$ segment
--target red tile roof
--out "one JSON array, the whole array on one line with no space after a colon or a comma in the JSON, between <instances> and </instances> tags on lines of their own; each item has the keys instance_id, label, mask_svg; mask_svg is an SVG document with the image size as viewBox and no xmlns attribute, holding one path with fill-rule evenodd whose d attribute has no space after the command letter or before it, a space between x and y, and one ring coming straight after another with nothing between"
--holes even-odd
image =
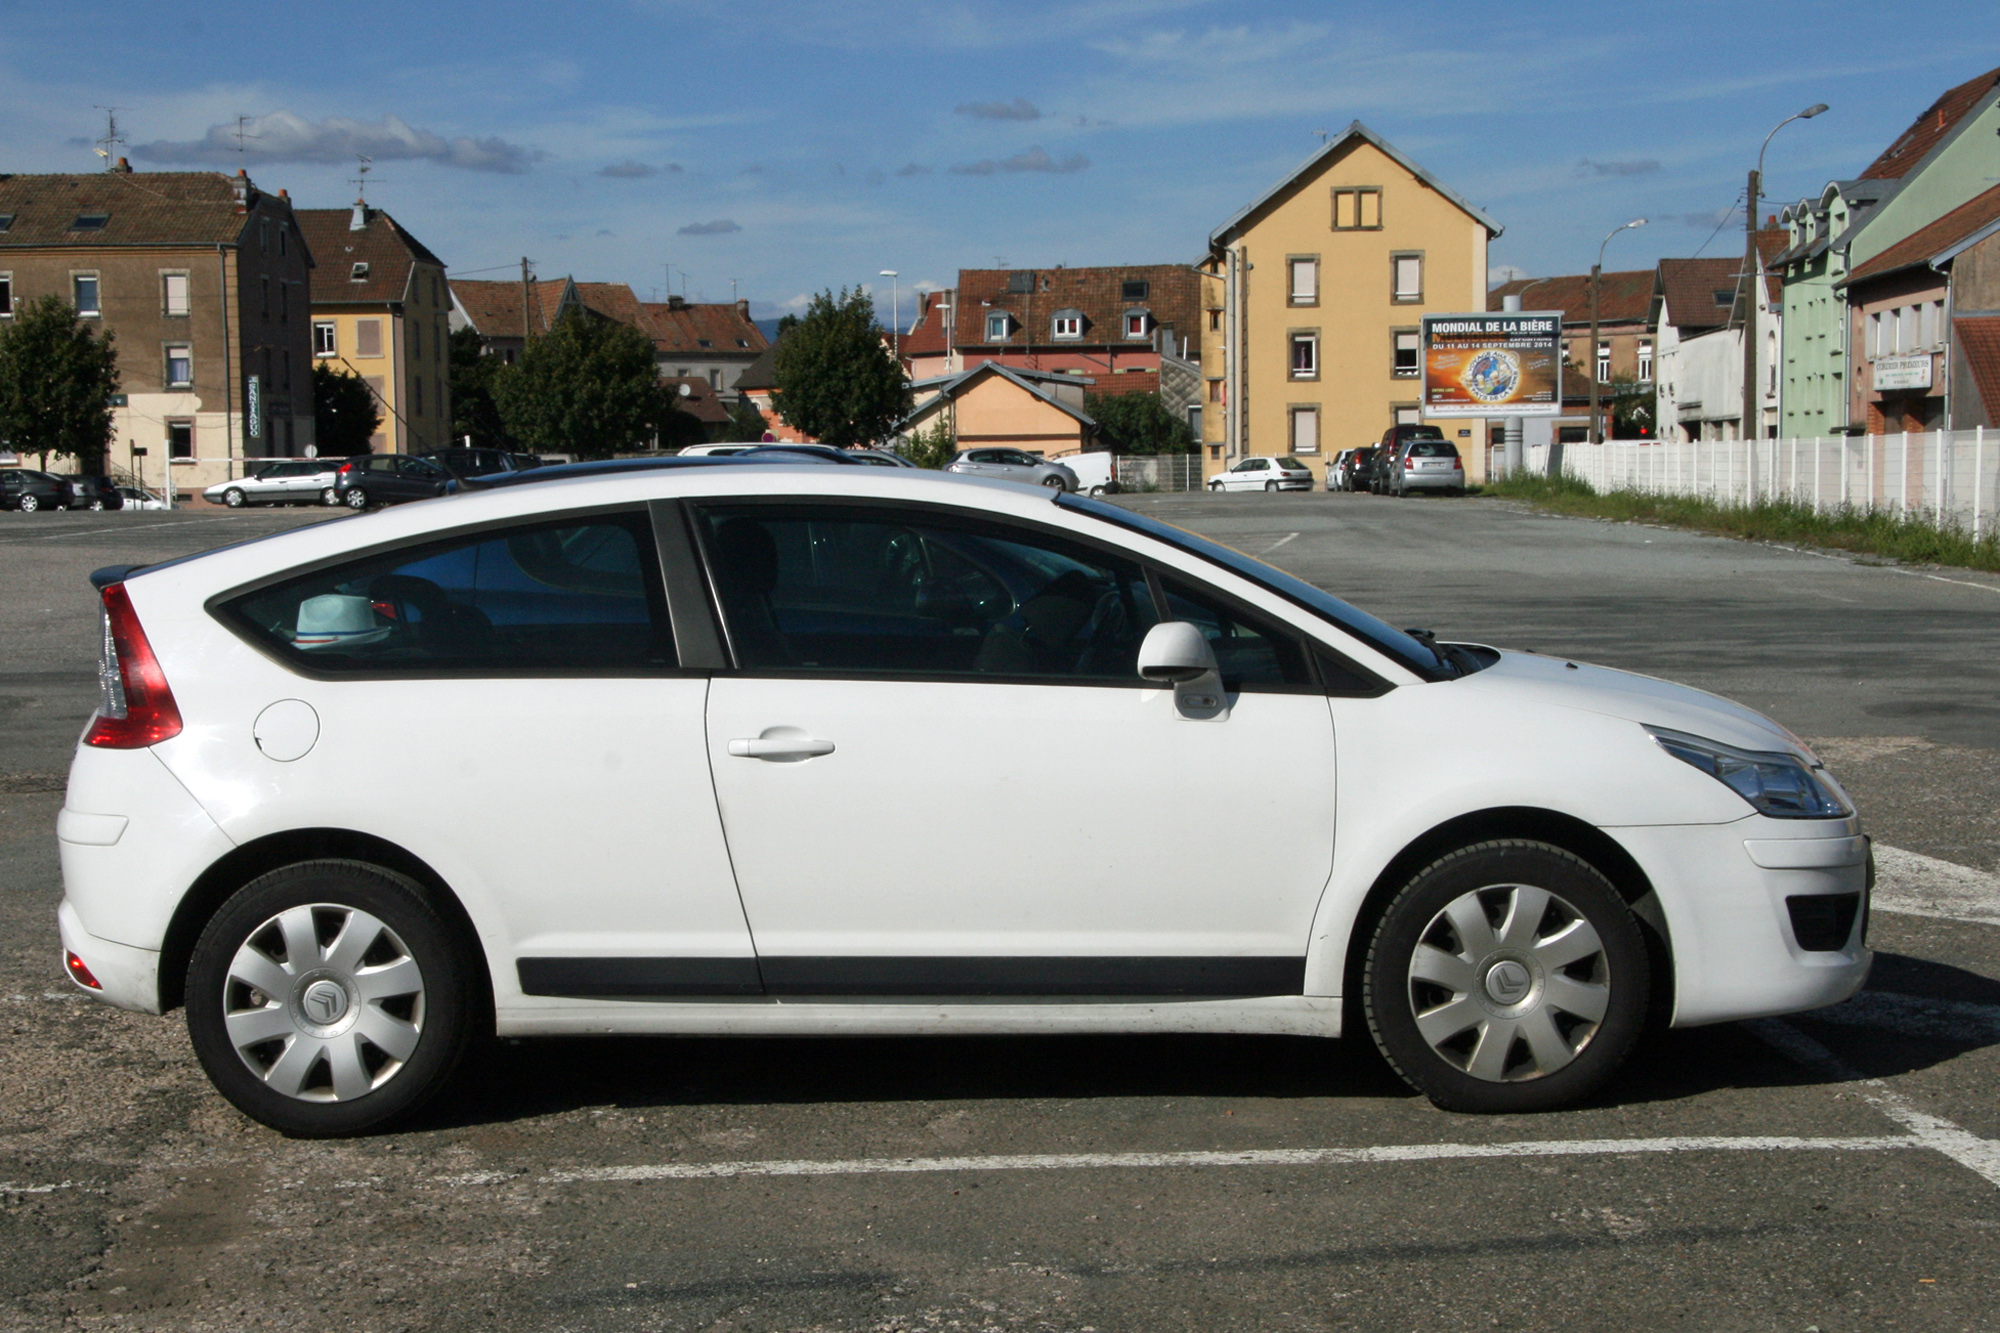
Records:
<instances>
[{"instance_id":1,"label":"red tile roof","mask_svg":"<svg viewBox=\"0 0 2000 1333\"><path fill-rule=\"evenodd\" d=\"M233 177L214 172L151 172L112 171L78 174L0 175L0 215L12 219L0 238L0 248L63 246L180 245L208 246L239 240L248 222L245 214L237 210L237 186L242 184L248 205L264 201L289 207L282 199L263 195L247 177ZM81 215L103 214L107 220L101 228L78 231L72 226Z\"/></svg>"},{"instance_id":2,"label":"red tile roof","mask_svg":"<svg viewBox=\"0 0 2000 1333\"><path fill-rule=\"evenodd\" d=\"M485 338L518 338L524 336L522 308L524 287L520 282L453 279L448 282L453 294L475 329ZM527 297L531 314L529 325L535 333L546 332L564 291L565 279L529 283Z\"/></svg>"},{"instance_id":3,"label":"red tile roof","mask_svg":"<svg viewBox=\"0 0 2000 1333\"><path fill-rule=\"evenodd\" d=\"M1875 276L1925 262L2000 218L2000 186L1995 186L1928 225L1910 234L1856 268L1846 279L1849 286Z\"/></svg>"},{"instance_id":4,"label":"red tile roof","mask_svg":"<svg viewBox=\"0 0 2000 1333\"><path fill-rule=\"evenodd\" d=\"M996 310L1011 314L1020 327L1004 346L1047 348L1090 346L1131 347L1140 343L1123 337L1123 315L1130 308L1147 308L1156 327L1172 327L1176 339L1199 345L1200 331L1200 277L1185 265L1169 264L1094 268L959 270L952 343L961 348L998 346L985 338L986 316ZM1084 319L1082 339L1057 342L1052 337L1052 316L1063 309L1080 311ZM1148 283L1147 297L1126 299L1122 286L1130 280ZM1032 292L1010 292L1011 283L1032 280Z\"/></svg>"},{"instance_id":5,"label":"red tile roof","mask_svg":"<svg viewBox=\"0 0 2000 1333\"><path fill-rule=\"evenodd\" d=\"M718 353L753 359L770 344L748 314L748 303L689 303L674 299L663 303L641 303L646 322L643 326L651 334L659 351L693 357Z\"/></svg>"},{"instance_id":6,"label":"red tile roof","mask_svg":"<svg viewBox=\"0 0 2000 1333\"><path fill-rule=\"evenodd\" d=\"M927 293L918 317L911 328L903 332L900 339L901 355L906 358L918 356L942 356L950 350L948 319L951 307L951 292Z\"/></svg>"},{"instance_id":7,"label":"red tile roof","mask_svg":"<svg viewBox=\"0 0 2000 1333\"><path fill-rule=\"evenodd\" d=\"M729 412L704 377L662 377L661 383L671 395L675 407L694 416L705 424L720 424L730 420Z\"/></svg>"},{"instance_id":8,"label":"red tile roof","mask_svg":"<svg viewBox=\"0 0 2000 1333\"><path fill-rule=\"evenodd\" d=\"M1512 281L1489 291L1489 311L1502 310L1504 296L1522 294L1524 308L1535 310L1563 310L1566 324L1589 322L1589 273ZM1602 323L1643 322L1647 319L1654 282L1653 270L1602 272L1599 279L1599 318Z\"/></svg>"},{"instance_id":9,"label":"red tile roof","mask_svg":"<svg viewBox=\"0 0 2000 1333\"><path fill-rule=\"evenodd\" d=\"M1115 373L1099 373L1090 377L1096 382L1085 391L1089 394L1120 396L1135 394L1155 394L1159 393L1160 375L1157 370L1121 370Z\"/></svg>"},{"instance_id":10,"label":"red tile roof","mask_svg":"<svg viewBox=\"0 0 2000 1333\"><path fill-rule=\"evenodd\" d=\"M1721 327L1729 322L1743 264L1742 257L1728 258L1690 259L1662 259L1658 267L1658 286L1666 301L1662 319L1688 334ZM1728 299L1719 303L1715 293L1726 293Z\"/></svg>"},{"instance_id":11,"label":"red tile roof","mask_svg":"<svg viewBox=\"0 0 2000 1333\"><path fill-rule=\"evenodd\" d=\"M1926 109L1898 139L1860 174L1863 179L1901 179L1996 87L2000 85L2000 67L1948 90Z\"/></svg>"},{"instance_id":12,"label":"red tile roof","mask_svg":"<svg viewBox=\"0 0 2000 1333\"><path fill-rule=\"evenodd\" d=\"M312 291L314 306L347 302L385 303L407 299L411 269L419 263L443 267L442 261L396 223L390 215L378 209L366 209L364 229L356 231L351 228L353 209L299 209L294 214L317 265ZM366 276L358 282L351 277L356 262L367 264Z\"/></svg>"},{"instance_id":13,"label":"red tile roof","mask_svg":"<svg viewBox=\"0 0 2000 1333\"><path fill-rule=\"evenodd\" d=\"M2000 316L1957 317L1953 321L1955 336L1982 402L1988 421L2000 424Z\"/></svg>"}]
</instances>

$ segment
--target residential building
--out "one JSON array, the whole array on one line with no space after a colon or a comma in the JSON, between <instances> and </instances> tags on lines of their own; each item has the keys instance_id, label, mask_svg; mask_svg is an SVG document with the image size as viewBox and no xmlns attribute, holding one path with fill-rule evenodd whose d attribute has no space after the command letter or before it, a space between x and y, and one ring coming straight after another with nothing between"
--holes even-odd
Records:
<instances>
[{"instance_id":1,"label":"residential building","mask_svg":"<svg viewBox=\"0 0 2000 1333\"><path fill-rule=\"evenodd\" d=\"M41 296L58 295L101 333L116 336L121 390L112 407L112 466L129 467L151 485L188 493L240 474L246 460L299 453L315 443L308 312L312 258L286 193L267 194L243 173L172 172L135 173L122 158L112 170L95 174L0 175L0 320Z\"/></svg>"},{"instance_id":2,"label":"residential building","mask_svg":"<svg viewBox=\"0 0 2000 1333\"><path fill-rule=\"evenodd\" d=\"M1295 170L1212 232L1204 268L1201 334L1205 467L1213 474L1248 454L1291 454L1322 476L1326 459L1340 449L1377 440L1392 423L1422 421L1419 317L1487 309L1487 247L1501 227L1368 127L1356 120ZM1460 445L1472 481L1484 476L1486 424L1480 420L1445 419L1436 423Z\"/></svg>"},{"instance_id":3,"label":"residential building","mask_svg":"<svg viewBox=\"0 0 2000 1333\"><path fill-rule=\"evenodd\" d=\"M1656 437L1664 442L1742 439L1744 263L1740 256L1702 259L1662 259L1656 268L1649 311L1656 351L1655 392ZM1782 375L1780 285L1770 263L1787 245L1788 233L1772 227L1756 235L1766 274L1755 304L1755 324L1762 381L1761 433L1768 437L1778 430Z\"/></svg>"},{"instance_id":4,"label":"residential building","mask_svg":"<svg viewBox=\"0 0 2000 1333\"><path fill-rule=\"evenodd\" d=\"M644 326L654 339L658 364L663 379L703 379L714 393L734 399L739 378L770 344L750 317L746 299L730 303L691 303L676 295L661 303L639 303L647 321Z\"/></svg>"},{"instance_id":5,"label":"residential building","mask_svg":"<svg viewBox=\"0 0 2000 1333\"><path fill-rule=\"evenodd\" d=\"M730 407L721 393L706 376L669 377L662 380L662 386L672 397L675 407L698 421L711 441L722 437L731 420Z\"/></svg>"},{"instance_id":6,"label":"residential building","mask_svg":"<svg viewBox=\"0 0 2000 1333\"><path fill-rule=\"evenodd\" d=\"M1830 182L1817 196L1797 201L1779 214L1790 244L1774 262L1783 279L1781 435L1802 436L1865 432L1869 426L1853 383L1853 321L1845 299L1848 276L1890 247L1973 200L1992 184L1993 143L2000 130L2000 68L1948 89L1855 179Z\"/></svg>"},{"instance_id":7,"label":"residential building","mask_svg":"<svg viewBox=\"0 0 2000 1333\"><path fill-rule=\"evenodd\" d=\"M1606 420L1599 438L1610 437L1610 402L1615 380L1649 385L1654 380L1656 364L1655 336L1650 318L1650 300L1655 274L1650 270L1600 273L1598 283L1598 343L1594 357L1590 345L1591 282L1589 273L1512 280L1488 292L1487 310L1503 311L1506 296L1520 296L1523 310L1563 312L1564 358L1561 417L1525 417L1525 443L1531 447L1555 440L1578 442L1589 439L1590 376L1593 368L1599 381L1599 413ZM1492 439L1497 444L1502 427L1494 426Z\"/></svg>"},{"instance_id":8,"label":"residential building","mask_svg":"<svg viewBox=\"0 0 2000 1333\"><path fill-rule=\"evenodd\" d=\"M894 341L907 373L913 381L927 380L955 373L964 368L953 342L953 312L956 302L956 292L953 288L918 293L916 312L909 327Z\"/></svg>"},{"instance_id":9,"label":"residential building","mask_svg":"<svg viewBox=\"0 0 2000 1333\"><path fill-rule=\"evenodd\" d=\"M951 375L912 383L916 406L898 429L899 434L921 433L942 421L950 428L960 449L1005 446L1046 457L1079 452L1095 437L1096 423L1084 409L1084 397L1094 380L1065 371L1039 371L1016 368L994 357Z\"/></svg>"},{"instance_id":10,"label":"residential building","mask_svg":"<svg viewBox=\"0 0 2000 1333\"><path fill-rule=\"evenodd\" d=\"M1853 269L1843 284L1850 325L1848 340L1854 350L1849 415L1870 434L1926 431L1991 424L1976 378L1978 334L1972 356L1957 347L1956 329L1981 329L2000 319L2000 186L1996 186L1884 249Z\"/></svg>"},{"instance_id":11,"label":"residential building","mask_svg":"<svg viewBox=\"0 0 2000 1333\"><path fill-rule=\"evenodd\" d=\"M359 200L349 209L305 209L298 212L299 224L318 265L311 298L312 353L315 360L361 378L376 401L383 421L370 442L371 452L415 453L446 447L452 442L449 390L449 316L451 305L444 264L390 215Z\"/></svg>"},{"instance_id":12,"label":"residential building","mask_svg":"<svg viewBox=\"0 0 2000 1333\"><path fill-rule=\"evenodd\" d=\"M652 321L627 284L580 282L567 278L522 282L453 279L449 284L452 305L449 318L451 331L469 327L479 334L487 355L495 355L512 365L530 338L546 334L565 314L577 309L639 329L651 339L655 337Z\"/></svg>"},{"instance_id":13,"label":"residential building","mask_svg":"<svg viewBox=\"0 0 2000 1333\"><path fill-rule=\"evenodd\" d=\"M773 442L794 443L816 443L816 438L797 429L785 420L778 406L775 382L775 365L777 346L774 342L738 376L734 387L739 395L746 398L762 416L766 424L766 439Z\"/></svg>"}]
</instances>

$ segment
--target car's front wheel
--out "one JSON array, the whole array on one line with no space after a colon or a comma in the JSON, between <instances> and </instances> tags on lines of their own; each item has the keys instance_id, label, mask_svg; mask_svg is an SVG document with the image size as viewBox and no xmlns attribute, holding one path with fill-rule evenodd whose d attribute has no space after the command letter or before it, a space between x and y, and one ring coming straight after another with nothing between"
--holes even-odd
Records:
<instances>
[{"instance_id":1,"label":"car's front wheel","mask_svg":"<svg viewBox=\"0 0 2000 1333\"><path fill-rule=\"evenodd\" d=\"M472 1029L473 965L458 937L409 880L361 862L322 859L272 870L236 893L209 923L192 953L185 991L191 1042L216 1088L244 1114L291 1136L324 1137L359 1134L415 1110L448 1080L467 1046Z\"/></svg>"},{"instance_id":2,"label":"car's front wheel","mask_svg":"<svg viewBox=\"0 0 2000 1333\"><path fill-rule=\"evenodd\" d=\"M1067 489L1064 480L1059 476L1052 475L1043 478L1041 484L1046 487L1053 490L1062 491Z\"/></svg>"},{"instance_id":3,"label":"car's front wheel","mask_svg":"<svg viewBox=\"0 0 2000 1333\"><path fill-rule=\"evenodd\" d=\"M243 508L247 502L247 495L239 488L231 487L224 492L222 498L225 505L231 508Z\"/></svg>"},{"instance_id":4,"label":"car's front wheel","mask_svg":"<svg viewBox=\"0 0 2000 1333\"><path fill-rule=\"evenodd\" d=\"M40 498L32 494L25 493L20 496L18 503L18 509L23 513L36 512L40 507Z\"/></svg>"},{"instance_id":5,"label":"car's front wheel","mask_svg":"<svg viewBox=\"0 0 2000 1333\"><path fill-rule=\"evenodd\" d=\"M1648 953L1635 917L1611 883L1584 860L1551 844L1499 839L1455 851L1420 871L1391 901L1374 929L1363 971L1363 1006L1372 1036L1395 1071L1444 1110L1491 1113L1540 1111L1571 1104L1601 1088L1621 1066L1644 1025L1651 982Z\"/></svg>"},{"instance_id":6,"label":"car's front wheel","mask_svg":"<svg viewBox=\"0 0 2000 1333\"><path fill-rule=\"evenodd\" d=\"M357 511L365 510L368 506L369 502L367 494L363 489L357 487L347 490L344 497L344 503L349 509Z\"/></svg>"}]
</instances>

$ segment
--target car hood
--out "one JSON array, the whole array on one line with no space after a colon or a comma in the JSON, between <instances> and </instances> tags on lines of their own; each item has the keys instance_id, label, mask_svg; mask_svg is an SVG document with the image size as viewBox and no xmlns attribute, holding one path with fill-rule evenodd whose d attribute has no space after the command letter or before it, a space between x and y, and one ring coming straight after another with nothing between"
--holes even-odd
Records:
<instances>
[{"instance_id":1,"label":"car hood","mask_svg":"<svg viewBox=\"0 0 2000 1333\"><path fill-rule=\"evenodd\" d=\"M1650 676L1530 653L1500 650L1497 663L1452 684L1501 698L1566 707L1688 733L1750 750L1799 752L1811 757L1812 751L1793 732L1752 709L1710 693Z\"/></svg>"}]
</instances>

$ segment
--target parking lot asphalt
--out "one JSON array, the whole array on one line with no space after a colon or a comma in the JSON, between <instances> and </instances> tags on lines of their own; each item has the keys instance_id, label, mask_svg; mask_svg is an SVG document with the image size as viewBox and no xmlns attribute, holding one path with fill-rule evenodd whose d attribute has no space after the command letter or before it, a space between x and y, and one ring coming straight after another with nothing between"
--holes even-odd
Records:
<instances>
[{"instance_id":1,"label":"parking lot asphalt","mask_svg":"<svg viewBox=\"0 0 2000 1333\"><path fill-rule=\"evenodd\" d=\"M1808 736L1854 793L1886 854L1876 976L1861 997L1822 1014L1654 1035L1604 1098L1569 1113L1516 1117L1450 1116L1407 1092L1362 1042L1219 1037L794 1041L614 1039L504 1043L418 1125L361 1142L292 1143L241 1119L205 1086L178 1022L109 1012L68 986L56 962L54 816L67 752L94 699L95 610L83 576L96 565L162 558L324 516L316 513L0 516L0 1066L0 1328L770 1330L1547 1329L1851 1330L1992 1328L2000 1221L2000 878L2000 717L1992 689L2000 581L1954 571L1901 569L1653 529L1541 517L1492 501L1253 495L1129 497L1124 503L1259 554L1399 624L1659 674L1744 700Z\"/></svg>"}]
</instances>

